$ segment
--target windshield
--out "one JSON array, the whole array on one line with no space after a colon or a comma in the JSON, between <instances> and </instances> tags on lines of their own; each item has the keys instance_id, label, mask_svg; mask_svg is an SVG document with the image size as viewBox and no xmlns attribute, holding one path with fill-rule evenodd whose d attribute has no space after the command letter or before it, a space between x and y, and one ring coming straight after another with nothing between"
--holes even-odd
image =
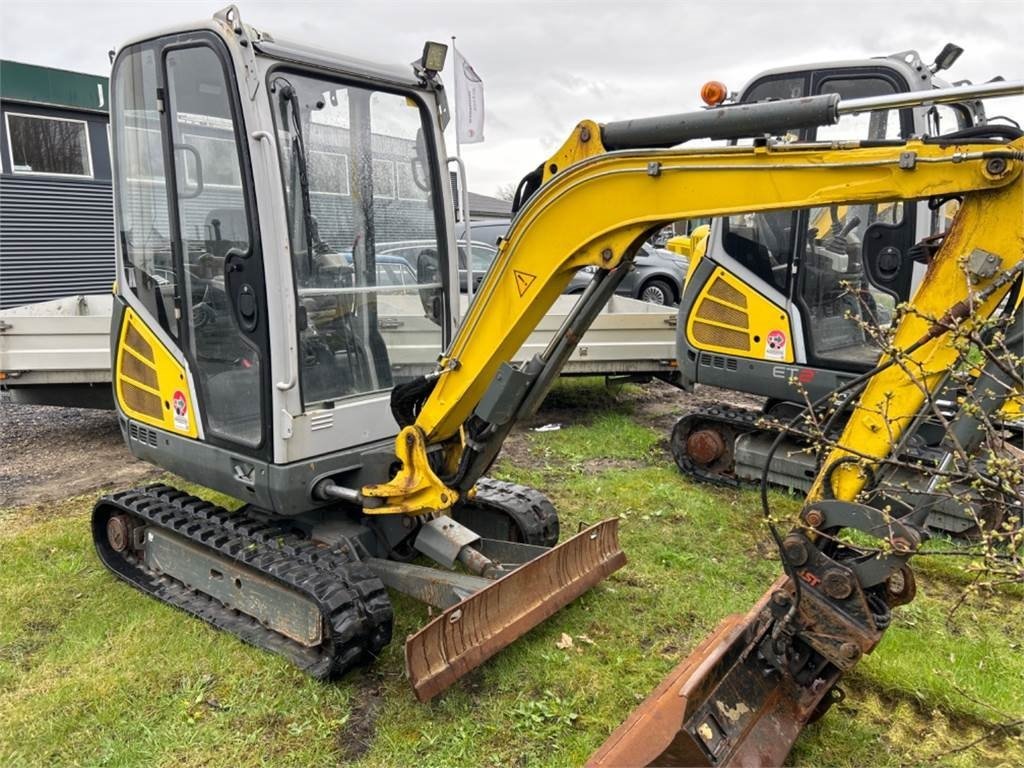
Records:
<instances>
[{"instance_id":1,"label":"windshield","mask_svg":"<svg viewBox=\"0 0 1024 768\"><path fill-rule=\"evenodd\" d=\"M302 358L300 382L306 405L384 389L431 369L443 345L441 327L425 318L419 291L439 294L438 265L444 238L439 246L432 179L437 173L424 140L424 119L427 113L412 98L292 73L270 75L270 97L275 118L288 210L291 251L299 306L299 339ZM403 256L408 270L394 263L394 243L414 244ZM408 344L408 333L417 331L416 345Z\"/></svg>"}]
</instances>

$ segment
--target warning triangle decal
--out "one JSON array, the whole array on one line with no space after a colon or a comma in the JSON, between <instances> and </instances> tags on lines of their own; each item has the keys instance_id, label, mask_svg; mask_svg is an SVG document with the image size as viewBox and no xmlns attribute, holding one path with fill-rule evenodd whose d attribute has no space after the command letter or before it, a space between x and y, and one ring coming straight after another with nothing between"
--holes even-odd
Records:
<instances>
[{"instance_id":1,"label":"warning triangle decal","mask_svg":"<svg viewBox=\"0 0 1024 768\"><path fill-rule=\"evenodd\" d=\"M521 298L536 279L536 276L528 273L522 272L517 270L513 270L517 289Z\"/></svg>"}]
</instances>

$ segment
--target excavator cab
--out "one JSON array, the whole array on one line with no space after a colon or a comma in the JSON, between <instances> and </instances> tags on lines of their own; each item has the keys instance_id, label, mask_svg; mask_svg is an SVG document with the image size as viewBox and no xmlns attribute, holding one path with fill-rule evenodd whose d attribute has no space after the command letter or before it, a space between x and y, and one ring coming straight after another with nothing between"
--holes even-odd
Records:
<instances>
[{"instance_id":1,"label":"excavator cab","mask_svg":"<svg viewBox=\"0 0 1024 768\"><path fill-rule=\"evenodd\" d=\"M415 286L422 291L448 292L451 200L441 160L443 95L433 80L412 71L387 71L359 62L326 62L291 47L285 53L268 37L243 27L227 42L218 26L234 23L225 17L202 29L159 36L125 46L116 58L112 78L115 103L112 132L116 162L122 327L161 347L182 371L170 393L140 381L138 348L121 345L117 383L121 413L140 426L169 430L168 445L155 449L146 440L129 442L137 452L189 477L200 467L203 484L280 513L294 512L308 497L308 473L268 469L317 458L320 470L352 463L351 452L397 432L383 393L432 367L451 333L453 303L447 294L435 323L424 318L415 291L389 277L401 264L378 264L376 255L390 243L414 240L441 262L433 283ZM416 345L384 332L399 324L416 326Z\"/></svg>"},{"instance_id":2,"label":"excavator cab","mask_svg":"<svg viewBox=\"0 0 1024 768\"><path fill-rule=\"evenodd\" d=\"M682 384L687 387L698 382L744 391L778 400L802 399L802 390L814 399L873 367L881 351L868 329L890 326L896 306L908 300L926 270L926 254L913 259L915 244L947 229L953 204L929 208L929 202L905 203L899 201L760 212L723 217L713 223L704 258L692 263L681 305L678 346ZM836 93L844 100L886 96L947 86L914 50L885 57L772 70L760 74L739 91L737 105ZM985 122L981 104L963 102L844 115L836 124L783 132L787 141L882 142L959 132ZM734 143L753 144L754 139Z\"/></svg>"},{"instance_id":3,"label":"excavator cab","mask_svg":"<svg viewBox=\"0 0 1024 768\"><path fill-rule=\"evenodd\" d=\"M382 66L280 41L242 22L234 5L205 22L140 38L123 46L112 63L111 104L118 267L113 325L115 399L126 442L134 455L240 502L234 513L164 485L101 498L94 511L93 535L100 558L120 579L259 646L282 654L317 678L335 676L374 658L391 637L392 613L385 585L448 612L407 643L408 675L420 699L433 696L624 563L612 519L557 546L560 525L552 503L532 488L477 477L461 496L444 495L429 509L390 508L358 490L391 479L399 462L392 394L432 373L456 326L459 287L451 193L443 137L448 105L439 78L446 46L428 42L419 61L404 67ZM430 466L443 473L443 458L434 450ZM433 560L441 569L411 561Z\"/></svg>"}]
</instances>

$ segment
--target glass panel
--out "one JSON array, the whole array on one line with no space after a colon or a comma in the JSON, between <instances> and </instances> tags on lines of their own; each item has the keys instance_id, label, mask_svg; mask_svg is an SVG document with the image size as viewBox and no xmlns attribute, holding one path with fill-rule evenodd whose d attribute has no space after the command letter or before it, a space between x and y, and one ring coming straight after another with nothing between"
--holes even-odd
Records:
<instances>
[{"instance_id":1,"label":"glass panel","mask_svg":"<svg viewBox=\"0 0 1024 768\"><path fill-rule=\"evenodd\" d=\"M124 165L124 176L131 182L155 181L164 184L164 167L163 150L159 128L149 128L142 125L126 125L124 146L130 148L127 155L122 155L121 161ZM155 112L148 117L155 123L157 116Z\"/></svg>"},{"instance_id":2,"label":"glass panel","mask_svg":"<svg viewBox=\"0 0 1024 768\"><path fill-rule=\"evenodd\" d=\"M178 334L179 311L177 279L171 247L167 193L164 185L165 171L157 98L156 54L147 48L122 57L115 74L114 91L120 107L113 112L117 167L116 191L120 225L119 237L124 261L124 282L135 294L167 333L176 338Z\"/></svg>"},{"instance_id":3,"label":"glass panel","mask_svg":"<svg viewBox=\"0 0 1024 768\"><path fill-rule=\"evenodd\" d=\"M970 126L972 122L968 111L963 107L957 105L939 104L929 108L926 117L928 135L933 137L958 131Z\"/></svg>"},{"instance_id":4,"label":"glass panel","mask_svg":"<svg viewBox=\"0 0 1024 768\"><path fill-rule=\"evenodd\" d=\"M867 368L876 363L881 351L868 332L875 327L886 327L891 323L897 300L889 293L878 289L870 283L862 259L862 247L865 231L874 223L903 224L905 210L903 204L899 202L811 209L805 241L803 278L799 291L808 319L809 351L817 358ZM858 140L899 140L902 136L900 110L889 110L842 116L834 126L818 127L815 138L819 141ZM892 81L878 77L829 78L819 89L821 93L836 93L844 100L897 93L898 88Z\"/></svg>"},{"instance_id":5,"label":"glass panel","mask_svg":"<svg viewBox=\"0 0 1024 768\"><path fill-rule=\"evenodd\" d=\"M67 175L91 177L92 173L87 125L84 121L71 120L7 113L8 137L11 155L12 170L16 174L25 173Z\"/></svg>"},{"instance_id":6,"label":"glass panel","mask_svg":"<svg viewBox=\"0 0 1024 768\"><path fill-rule=\"evenodd\" d=\"M256 446L261 441L262 430L260 403L260 354L239 329L225 280L225 261L250 254L249 217L241 183L242 174L230 93L221 62L211 48L197 47L170 51L166 57L170 117L177 179L178 214L184 264L186 315L189 324L191 349L197 368L197 379L205 397L205 410L209 430L234 441Z\"/></svg>"},{"instance_id":7,"label":"glass panel","mask_svg":"<svg viewBox=\"0 0 1024 768\"><path fill-rule=\"evenodd\" d=\"M471 247L471 255L474 271L485 272L489 269L497 253L497 249L477 243L473 243Z\"/></svg>"},{"instance_id":8,"label":"glass panel","mask_svg":"<svg viewBox=\"0 0 1024 768\"><path fill-rule=\"evenodd\" d=\"M396 197L395 162L391 160L374 159L373 163L374 183L374 196L377 200Z\"/></svg>"},{"instance_id":9,"label":"glass panel","mask_svg":"<svg viewBox=\"0 0 1024 768\"><path fill-rule=\"evenodd\" d=\"M270 95L277 131L288 205L291 246L299 303L303 310L298 331L301 351L300 380L304 402L308 405L384 389L431 369L443 348L438 305L441 286L431 175L437 172L425 163L422 114L415 101L403 96L359 88L299 74L277 74L271 79Z\"/></svg>"},{"instance_id":10,"label":"glass panel","mask_svg":"<svg viewBox=\"0 0 1024 768\"><path fill-rule=\"evenodd\" d=\"M758 214L743 214L727 217L723 222L722 241L725 251L737 261L771 286L786 294L790 269L789 265L794 243L792 235L796 224L796 215L793 210ZM775 78L757 83L743 95L743 103L782 100L804 97L807 88L806 76ZM738 140L737 144L750 146L753 142L752 138Z\"/></svg>"},{"instance_id":11,"label":"glass panel","mask_svg":"<svg viewBox=\"0 0 1024 768\"><path fill-rule=\"evenodd\" d=\"M865 230L875 222L900 225L904 222L905 207L902 202L811 208L808 238L804 255L800 293L809 321L808 337L812 353L818 357L871 367L877 360L881 351L869 331L874 328L884 328L891 324L897 302L892 295L876 288L869 282L862 260L862 244Z\"/></svg>"},{"instance_id":12,"label":"glass panel","mask_svg":"<svg viewBox=\"0 0 1024 768\"><path fill-rule=\"evenodd\" d=\"M821 126L816 129L816 140L821 141L854 140L897 140L902 136L899 110L894 110L842 115L836 124L829 126ZM821 94L837 93L844 100L864 98L873 96L888 95L897 92L897 88L890 80L874 77L831 79L824 83L820 89Z\"/></svg>"},{"instance_id":13,"label":"glass panel","mask_svg":"<svg viewBox=\"0 0 1024 768\"><path fill-rule=\"evenodd\" d=\"M184 142L196 149L196 154L186 154L185 170L187 185L193 186L197 185L197 158L202 160L202 180L204 185L241 188L241 176L233 139L185 132L182 136Z\"/></svg>"},{"instance_id":14,"label":"glass panel","mask_svg":"<svg viewBox=\"0 0 1024 768\"><path fill-rule=\"evenodd\" d=\"M774 212L734 215L727 218L723 227L723 246L727 253L756 275L781 292L786 293L790 260L793 249L793 234L796 218L795 211L786 210Z\"/></svg>"}]
</instances>

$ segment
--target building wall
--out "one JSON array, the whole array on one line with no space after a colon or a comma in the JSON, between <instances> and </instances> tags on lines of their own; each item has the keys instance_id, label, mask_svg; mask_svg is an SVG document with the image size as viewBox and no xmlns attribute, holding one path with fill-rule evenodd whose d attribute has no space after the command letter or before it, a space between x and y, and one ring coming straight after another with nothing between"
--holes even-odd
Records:
<instances>
[{"instance_id":1,"label":"building wall","mask_svg":"<svg viewBox=\"0 0 1024 768\"><path fill-rule=\"evenodd\" d=\"M0 309L79 294L109 292L114 278L114 230L109 149L106 114L98 111L69 109L6 99L0 102L0 283ZM14 167L8 133L8 119L11 114L69 119L86 123L90 155L90 177L80 177L19 173Z\"/></svg>"},{"instance_id":2,"label":"building wall","mask_svg":"<svg viewBox=\"0 0 1024 768\"><path fill-rule=\"evenodd\" d=\"M114 233L111 186L109 180L90 183L43 177L18 177L3 175L0 181L0 309L73 295L110 292L114 276Z\"/></svg>"}]
</instances>

